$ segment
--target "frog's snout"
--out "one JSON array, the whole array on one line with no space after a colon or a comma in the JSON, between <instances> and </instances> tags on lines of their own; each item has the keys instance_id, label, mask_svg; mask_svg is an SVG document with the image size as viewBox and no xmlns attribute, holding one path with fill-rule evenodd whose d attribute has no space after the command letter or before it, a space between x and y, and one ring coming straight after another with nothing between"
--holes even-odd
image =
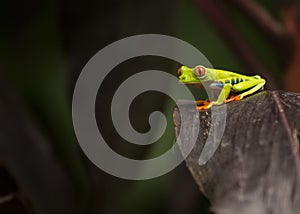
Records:
<instances>
[{"instance_id":1,"label":"frog's snout","mask_svg":"<svg viewBox=\"0 0 300 214\"><path fill-rule=\"evenodd\" d=\"M179 78L180 81L182 81L186 80L186 75L180 75Z\"/></svg>"},{"instance_id":2,"label":"frog's snout","mask_svg":"<svg viewBox=\"0 0 300 214\"><path fill-rule=\"evenodd\" d=\"M183 81L186 80L187 77L186 76L183 72L182 74L182 69L184 69L184 66L180 66L182 67L179 67L177 72L179 79L179 81Z\"/></svg>"},{"instance_id":3,"label":"frog's snout","mask_svg":"<svg viewBox=\"0 0 300 214\"><path fill-rule=\"evenodd\" d=\"M178 69L177 74L178 72L178 78L180 83L190 84L199 83L199 79L194 75L193 70L193 69L186 66L182 66Z\"/></svg>"},{"instance_id":4,"label":"frog's snout","mask_svg":"<svg viewBox=\"0 0 300 214\"><path fill-rule=\"evenodd\" d=\"M184 74L183 76L182 73L182 67L179 67L177 72L179 79L179 81L185 80Z\"/></svg>"}]
</instances>

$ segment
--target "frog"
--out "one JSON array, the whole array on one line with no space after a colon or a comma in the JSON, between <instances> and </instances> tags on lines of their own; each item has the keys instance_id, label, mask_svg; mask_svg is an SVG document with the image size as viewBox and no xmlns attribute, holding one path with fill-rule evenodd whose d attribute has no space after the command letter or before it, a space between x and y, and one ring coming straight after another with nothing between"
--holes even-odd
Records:
<instances>
[{"instance_id":1,"label":"frog","mask_svg":"<svg viewBox=\"0 0 300 214\"><path fill-rule=\"evenodd\" d=\"M230 71L220 69L208 68L202 65L198 65L192 68L183 65L177 70L179 80L179 84L180 83L191 85L208 85L209 88L213 90L220 90L220 92L217 99L213 101L201 100L197 101L197 110L205 110L209 109L214 106L235 101L241 100L245 97L251 95L260 90L263 90L266 83L266 80L259 76L260 75L249 76Z\"/></svg>"}]
</instances>

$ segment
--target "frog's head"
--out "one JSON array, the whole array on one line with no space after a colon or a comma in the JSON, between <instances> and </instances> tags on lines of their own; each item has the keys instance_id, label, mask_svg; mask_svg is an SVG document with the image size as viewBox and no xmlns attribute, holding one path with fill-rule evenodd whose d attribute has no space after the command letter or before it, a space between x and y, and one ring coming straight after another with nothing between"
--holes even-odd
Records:
<instances>
[{"instance_id":1,"label":"frog's head","mask_svg":"<svg viewBox=\"0 0 300 214\"><path fill-rule=\"evenodd\" d=\"M212 78L209 71L203 66L201 65L199 65L193 68L190 68L186 66L181 66L178 70L179 81L180 83L193 84L197 84L203 81L208 81L212 79Z\"/></svg>"}]
</instances>

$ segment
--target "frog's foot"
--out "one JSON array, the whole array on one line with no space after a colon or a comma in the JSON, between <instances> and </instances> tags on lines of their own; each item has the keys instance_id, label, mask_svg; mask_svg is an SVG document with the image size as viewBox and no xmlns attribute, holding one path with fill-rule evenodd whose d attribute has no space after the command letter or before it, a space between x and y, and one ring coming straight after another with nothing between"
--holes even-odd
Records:
<instances>
[{"instance_id":1,"label":"frog's foot","mask_svg":"<svg viewBox=\"0 0 300 214\"><path fill-rule=\"evenodd\" d=\"M236 95L238 96L232 96L224 101L226 103L234 101L238 101L242 99L240 96L241 95Z\"/></svg>"},{"instance_id":2,"label":"frog's foot","mask_svg":"<svg viewBox=\"0 0 300 214\"><path fill-rule=\"evenodd\" d=\"M200 106L204 106L209 105L210 101L208 99L206 100L200 100L196 101L197 107Z\"/></svg>"},{"instance_id":3,"label":"frog's foot","mask_svg":"<svg viewBox=\"0 0 300 214\"><path fill-rule=\"evenodd\" d=\"M207 110L208 109L208 105L204 105L206 106L197 106L196 109L198 111L203 110Z\"/></svg>"},{"instance_id":4,"label":"frog's foot","mask_svg":"<svg viewBox=\"0 0 300 214\"><path fill-rule=\"evenodd\" d=\"M199 100L198 102L197 100L197 105L196 110L200 111L201 110L207 110L209 107L210 101L208 100Z\"/></svg>"}]
</instances>

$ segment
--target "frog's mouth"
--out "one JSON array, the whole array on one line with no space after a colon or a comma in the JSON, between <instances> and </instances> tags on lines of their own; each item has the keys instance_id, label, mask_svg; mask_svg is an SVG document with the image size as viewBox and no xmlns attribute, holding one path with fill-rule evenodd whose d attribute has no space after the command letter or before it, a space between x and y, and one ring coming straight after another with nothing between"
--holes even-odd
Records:
<instances>
[{"instance_id":1,"label":"frog's mouth","mask_svg":"<svg viewBox=\"0 0 300 214\"><path fill-rule=\"evenodd\" d=\"M191 76L187 75L182 74L184 75L179 76L179 83L188 84L200 84L200 80Z\"/></svg>"},{"instance_id":2,"label":"frog's mouth","mask_svg":"<svg viewBox=\"0 0 300 214\"><path fill-rule=\"evenodd\" d=\"M199 82L183 82L179 81L180 84L182 84L190 86L197 88L204 88L203 84L202 84Z\"/></svg>"}]
</instances>

